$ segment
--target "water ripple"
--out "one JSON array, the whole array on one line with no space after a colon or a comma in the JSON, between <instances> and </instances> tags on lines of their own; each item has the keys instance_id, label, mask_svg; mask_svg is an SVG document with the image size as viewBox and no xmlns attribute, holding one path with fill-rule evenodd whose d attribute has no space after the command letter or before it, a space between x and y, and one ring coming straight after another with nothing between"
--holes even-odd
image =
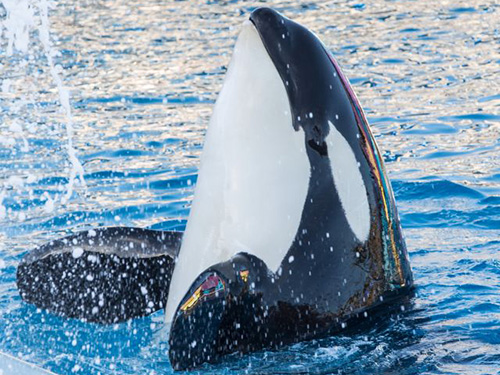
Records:
<instances>
[{"instance_id":1,"label":"water ripple","mask_svg":"<svg viewBox=\"0 0 500 375\"><path fill-rule=\"evenodd\" d=\"M167 357L167 330L160 314L109 327L61 319L22 303L15 287L15 269L22 255L50 239L97 226L126 225L168 230L184 230L189 211L206 127L229 62L231 51L242 20L258 5L236 0L191 2L146 0L134 3L113 0L63 1L53 6L50 21L59 55L53 57L73 98L74 147L84 166L86 186L77 184L67 205L61 203L69 182L70 166L66 150L66 125L49 72L43 49L32 32L29 56L18 53L7 57L5 33L0 39L0 305L0 351L18 355L61 374L172 374ZM492 0L480 2L348 1L295 2L278 0L271 5L315 31L339 61L365 109L392 180L417 286L415 295L405 310L361 329L275 351L231 356L219 365L202 367L200 374L325 374L329 373L496 374L500 360L500 260L498 256L500 220L500 82L498 78L500 59L498 22L500 5ZM0 20L6 17L0 6Z\"/></svg>"}]
</instances>

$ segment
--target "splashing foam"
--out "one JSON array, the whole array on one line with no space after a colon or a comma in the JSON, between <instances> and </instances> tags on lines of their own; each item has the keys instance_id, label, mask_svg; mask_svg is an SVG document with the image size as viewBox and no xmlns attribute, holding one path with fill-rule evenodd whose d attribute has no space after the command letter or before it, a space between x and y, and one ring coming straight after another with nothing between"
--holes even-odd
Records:
<instances>
[{"instance_id":1,"label":"splashing foam","mask_svg":"<svg viewBox=\"0 0 500 375\"><path fill-rule=\"evenodd\" d=\"M85 186L84 173L83 167L77 157L75 149L73 145L73 120L70 102L70 94L68 88L64 87L60 72L63 70L61 66L55 64L53 59L57 52L51 42L50 34L49 11L49 4L47 0L0 0L7 13L7 16L0 29L0 38L3 31L8 39L7 51L7 56L11 56L15 50L27 54L30 40L30 31L36 27L38 31L38 36L48 63L50 72L52 79L56 86L59 96L59 101L64 111L66 120L65 129L68 142L66 147L68 156L71 166L69 180L65 194L61 199L61 203L66 204L72 196L77 177L82 186ZM2 201L5 195L0 194L0 206L2 206ZM4 212L0 208L0 218Z\"/></svg>"}]
</instances>

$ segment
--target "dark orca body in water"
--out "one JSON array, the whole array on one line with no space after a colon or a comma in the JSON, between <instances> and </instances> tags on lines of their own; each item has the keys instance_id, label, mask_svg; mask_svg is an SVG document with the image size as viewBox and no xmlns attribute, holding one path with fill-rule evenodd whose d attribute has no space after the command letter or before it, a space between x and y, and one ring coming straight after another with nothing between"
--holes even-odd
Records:
<instances>
[{"instance_id":1,"label":"dark orca body in water","mask_svg":"<svg viewBox=\"0 0 500 375\"><path fill-rule=\"evenodd\" d=\"M23 300L63 316L99 323L114 323L147 315L164 307L167 297L170 280L174 265L173 261L179 250L182 237L182 232L164 232L137 228L111 227L86 231L61 239L52 241L28 253L19 264L17 271L17 284Z\"/></svg>"},{"instance_id":2,"label":"dark orca body in water","mask_svg":"<svg viewBox=\"0 0 500 375\"><path fill-rule=\"evenodd\" d=\"M354 321L408 293L414 284L391 187L386 175L381 157L362 110L348 82L333 58L314 34L269 8L258 8L244 24L208 129L195 197L185 233L162 232L125 228L87 232L51 243L29 254L18 267L18 284L23 300L63 315L98 322L115 322L145 315L166 306L166 321L172 323L169 340L171 365L177 370L193 368L205 362L214 362L227 353L273 348L334 333Z\"/></svg>"}]
</instances>

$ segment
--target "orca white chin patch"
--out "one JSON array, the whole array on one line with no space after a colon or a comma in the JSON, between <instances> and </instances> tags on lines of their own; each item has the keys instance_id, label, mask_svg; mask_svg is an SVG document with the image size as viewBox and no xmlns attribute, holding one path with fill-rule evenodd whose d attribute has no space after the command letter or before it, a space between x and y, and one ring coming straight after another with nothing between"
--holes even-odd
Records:
<instances>
[{"instance_id":1,"label":"orca white chin patch","mask_svg":"<svg viewBox=\"0 0 500 375\"><path fill-rule=\"evenodd\" d=\"M368 239L370 228L370 211L366 188L355 155L348 142L329 120L330 131L326 139L334 183L349 225L356 237L360 242L364 242Z\"/></svg>"},{"instance_id":2,"label":"orca white chin patch","mask_svg":"<svg viewBox=\"0 0 500 375\"><path fill-rule=\"evenodd\" d=\"M227 260L236 253L244 251L260 257L272 271L277 271L296 235L300 222L309 186L310 166L305 147L305 135L303 130L295 131L292 125L291 111L285 87L254 26L250 21L245 21L235 47L233 56L214 110L207 132L195 195L182 245L172 278L166 312L166 321L170 322L179 303L197 276L211 265Z\"/></svg>"}]
</instances>

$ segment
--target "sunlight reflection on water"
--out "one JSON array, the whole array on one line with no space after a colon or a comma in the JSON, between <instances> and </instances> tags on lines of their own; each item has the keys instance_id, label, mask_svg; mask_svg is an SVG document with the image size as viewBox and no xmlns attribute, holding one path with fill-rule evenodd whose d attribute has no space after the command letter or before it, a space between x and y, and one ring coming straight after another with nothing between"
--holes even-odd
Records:
<instances>
[{"instance_id":1,"label":"sunlight reflection on water","mask_svg":"<svg viewBox=\"0 0 500 375\"><path fill-rule=\"evenodd\" d=\"M257 4L245 2L183 2L87 0L58 2L50 15L52 34L57 38L55 62L61 65L64 82L71 90L75 133L73 142L85 172L86 188L78 186L68 205L57 203L67 184L70 167L66 150L65 119L43 50L34 33L27 54L6 55L6 37L0 38L0 81L0 191L5 211L0 220L0 328L0 350L24 357L60 373L108 374L171 373L166 354L166 336L161 314L114 327L98 327L54 317L21 303L15 287L15 268L22 254L53 237L92 226L119 225L150 227L158 229L182 229L189 211L206 125L222 82L240 23ZM413 373L497 373L500 361L500 258L498 254L500 221L500 95L500 52L499 5L487 0L480 2L426 2L398 1L365 3L332 1L303 2L275 1L272 6L316 32L343 67L363 105L386 162L395 191L418 288L413 310L369 331L296 345L283 351L230 358L221 365L204 368L203 372L252 373L398 372ZM52 210L46 208L48 200L57 201Z\"/></svg>"}]
</instances>

